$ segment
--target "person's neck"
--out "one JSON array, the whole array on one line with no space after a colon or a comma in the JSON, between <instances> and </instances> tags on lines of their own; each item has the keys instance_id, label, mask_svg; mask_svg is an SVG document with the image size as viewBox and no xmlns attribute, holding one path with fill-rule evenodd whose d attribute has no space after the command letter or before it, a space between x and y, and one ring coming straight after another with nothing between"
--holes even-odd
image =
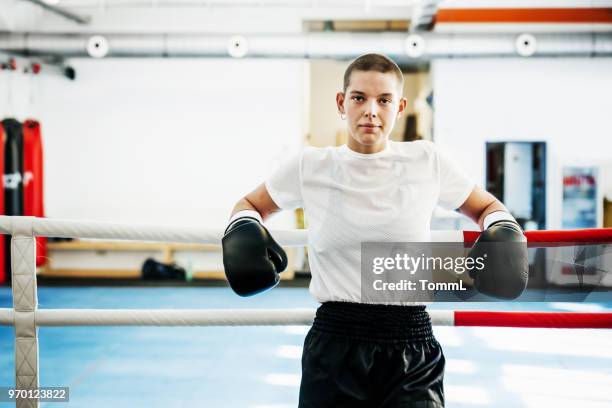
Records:
<instances>
[{"instance_id":1,"label":"person's neck","mask_svg":"<svg viewBox=\"0 0 612 408\"><path fill-rule=\"evenodd\" d=\"M380 152L384 150L388 141L383 140L379 143L372 145L364 145L357 142L350 138L347 144L349 149L355 152L363 154L372 154Z\"/></svg>"}]
</instances>

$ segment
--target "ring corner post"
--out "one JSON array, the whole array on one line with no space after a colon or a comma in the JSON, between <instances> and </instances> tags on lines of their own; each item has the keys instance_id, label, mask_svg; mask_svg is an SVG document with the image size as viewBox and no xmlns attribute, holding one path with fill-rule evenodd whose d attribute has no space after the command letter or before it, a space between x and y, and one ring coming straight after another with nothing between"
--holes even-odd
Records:
<instances>
[{"instance_id":1,"label":"ring corner post","mask_svg":"<svg viewBox=\"0 0 612 408\"><path fill-rule=\"evenodd\" d=\"M20 217L13 220L13 228L11 240L11 257L12 287L15 335L15 385L17 389L31 390L39 388L39 358L38 331L35 318L37 306L36 257L36 242L33 232L33 217ZM16 408L39 408L38 399L16 399Z\"/></svg>"}]
</instances>

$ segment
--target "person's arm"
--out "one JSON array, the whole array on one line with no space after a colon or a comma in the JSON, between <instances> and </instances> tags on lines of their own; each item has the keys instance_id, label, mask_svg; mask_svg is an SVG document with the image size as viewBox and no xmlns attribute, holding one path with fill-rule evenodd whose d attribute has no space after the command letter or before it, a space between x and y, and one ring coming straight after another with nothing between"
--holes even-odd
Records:
<instances>
[{"instance_id":1,"label":"person's arm","mask_svg":"<svg viewBox=\"0 0 612 408\"><path fill-rule=\"evenodd\" d=\"M459 207L459 211L478 224L482 231L485 229L484 222L485 217L494 212L500 211L508 213L508 211L501 201L496 198L490 193L478 187L474 187L465 202Z\"/></svg>"},{"instance_id":2,"label":"person's arm","mask_svg":"<svg viewBox=\"0 0 612 408\"><path fill-rule=\"evenodd\" d=\"M287 255L283 249L275 240L263 224L265 219L282 209L288 209L296 208L302 205L300 175L302 151L298 154L290 157L263 183L238 201L234 207L222 240L223 260L226 276L230 285L235 292L242 296L250 296L274 287L279 281L279 274L286 269L288 262Z\"/></svg>"},{"instance_id":3,"label":"person's arm","mask_svg":"<svg viewBox=\"0 0 612 408\"><path fill-rule=\"evenodd\" d=\"M264 182L252 191L243 197L237 202L232 211L231 216L233 216L240 211L249 210L257 211L259 213L263 220L265 220L274 213L281 210L273 200L267 190Z\"/></svg>"},{"instance_id":4,"label":"person's arm","mask_svg":"<svg viewBox=\"0 0 612 408\"><path fill-rule=\"evenodd\" d=\"M527 253L527 241L520 226L502 203L491 194L475 186L466 200L459 208L460 212L477 222L482 232L472 248L468 256L475 259L481 257L486 260L484 269L479 271L474 268L470 270L470 275L474 280L474 285L479 292L497 298L509 300L519 297L525 289L527 284L529 267Z\"/></svg>"},{"instance_id":5,"label":"person's arm","mask_svg":"<svg viewBox=\"0 0 612 408\"><path fill-rule=\"evenodd\" d=\"M232 289L241 296L251 296L274 287L280 280L279 273L285 270L288 264L288 259L284 250L274 239L262 223L268 216L281 210L272 199L264 182L254 190L239 200L234 208L222 240L223 258L224 267L227 279Z\"/></svg>"}]
</instances>

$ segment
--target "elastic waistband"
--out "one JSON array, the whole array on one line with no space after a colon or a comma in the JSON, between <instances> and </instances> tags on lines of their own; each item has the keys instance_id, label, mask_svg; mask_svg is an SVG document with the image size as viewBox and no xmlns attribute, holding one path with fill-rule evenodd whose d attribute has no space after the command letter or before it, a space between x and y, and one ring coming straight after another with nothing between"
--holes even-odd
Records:
<instances>
[{"instance_id":1,"label":"elastic waistband","mask_svg":"<svg viewBox=\"0 0 612 408\"><path fill-rule=\"evenodd\" d=\"M379 342L392 342L403 341L421 342L434 340L430 316L425 310L425 306L409 306L370 304L343 302L325 302L317 310L313 325L313 329L323 332L364 340Z\"/></svg>"}]
</instances>

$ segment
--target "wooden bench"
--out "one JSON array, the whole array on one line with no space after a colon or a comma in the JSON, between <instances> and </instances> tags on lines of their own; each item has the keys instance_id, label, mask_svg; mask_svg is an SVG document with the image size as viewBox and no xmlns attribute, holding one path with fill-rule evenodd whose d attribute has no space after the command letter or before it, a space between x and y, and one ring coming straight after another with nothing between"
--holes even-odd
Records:
<instances>
[{"instance_id":1,"label":"wooden bench","mask_svg":"<svg viewBox=\"0 0 612 408\"><path fill-rule=\"evenodd\" d=\"M141 267L147 257L151 257L163 263L176 263L186 269L190 279L225 279L222 263L221 249L220 245L204 244L160 243L80 240L61 242L48 242L48 259L46 265L38 270L38 275L42 277L72 278L123 279L137 279L141 277ZM281 280L293 279L295 275L294 262L295 252L293 248L286 248L289 259L289 266L285 272L281 274ZM198 257L200 261L194 262Z\"/></svg>"}]
</instances>

